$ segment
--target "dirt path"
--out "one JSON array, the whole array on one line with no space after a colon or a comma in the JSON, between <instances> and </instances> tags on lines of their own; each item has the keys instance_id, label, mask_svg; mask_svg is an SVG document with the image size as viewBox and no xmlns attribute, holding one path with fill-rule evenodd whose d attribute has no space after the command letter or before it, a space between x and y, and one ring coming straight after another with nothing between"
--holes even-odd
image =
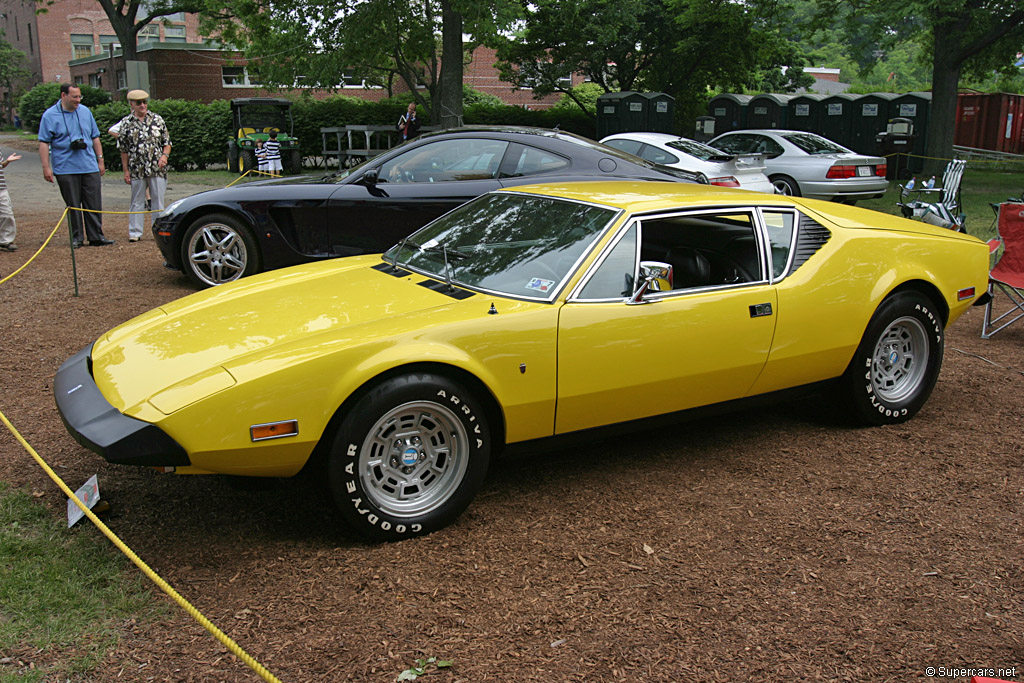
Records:
<instances>
[{"instance_id":1,"label":"dirt path","mask_svg":"<svg viewBox=\"0 0 1024 683\"><path fill-rule=\"evenodd\" d=\"M441 682L692 681L929 681L928 667L1018 667L1010 680L1024 680L1024 452L1020 433L1024 372L1024 323L985 341L980 339L981 311L973 310L948 333L945 365L932 399L916 419L895 428L851 429L837 425L812 402L789 404L597 443L568 452L537 453L497 463L478 499L454 526L425 538L372 547L348 536L314 482L289 480L259 491L239 491L221 477L173 477L148 470L111 466L73 442L61 425L52 400L52 375L65 358L127 318L192 291L183 277L165 269L151 239L130 246L114 224L115 247L77 251L82 296L71 296L70 249L53 243L31 267L0 288L0 409L72 486L98 472L103 496L112 503L111 527L200 610L284 682L392 681L419 656L453 659L454 669L422 679ZM97 681L254 681L259 678L174 606L160 623L124 623L121 643L92 680ZM0 274L15 269L40 245L60 212L49 205L35 212L33 192L59 194L11 173L21 252L0 255ZM0 431L0 479L42 494L42 501L60 516L64 498L5 429ZM27 646L13 655L39 668L75 654L35 651Z\"/></svg>"}]
</instances>

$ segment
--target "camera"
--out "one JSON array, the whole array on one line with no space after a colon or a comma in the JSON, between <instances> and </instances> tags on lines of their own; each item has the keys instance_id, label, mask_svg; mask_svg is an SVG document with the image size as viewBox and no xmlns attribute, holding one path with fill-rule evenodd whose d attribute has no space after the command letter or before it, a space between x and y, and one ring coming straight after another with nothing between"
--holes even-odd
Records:
<instances>
[{"instance_id":1,"label":"camera","mask_svg":"<svg viewBox=\"0 0 1024 683\"><path fill-rule=\"evenodd\" d=\"M70 144L70 148L73 150L83 150L87 148L87 146L83 139L79 138L71 141Z\"/></svg>"}]
</instances>

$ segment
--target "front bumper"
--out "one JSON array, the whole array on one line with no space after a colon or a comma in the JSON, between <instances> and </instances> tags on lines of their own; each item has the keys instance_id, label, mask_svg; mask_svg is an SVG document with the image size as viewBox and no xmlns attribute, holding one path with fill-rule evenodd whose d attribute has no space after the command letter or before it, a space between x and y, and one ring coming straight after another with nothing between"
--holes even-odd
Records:
<instances>
[{"instance_id":1,"label":"front bumper","mask_svg":"<svg viewBox=\"0 0 1024 683\"><path fill-rule=\"evenodd\" d=\"M62 364L54 378L54 394L60 416L69 433L82 445L100 455L110 463L149 466L179 467L191 465L190 460L185 450L157 426L123 415L106 400L95 383L91 370L91 345L81 350Z\"/></svg>"}]
</instances>

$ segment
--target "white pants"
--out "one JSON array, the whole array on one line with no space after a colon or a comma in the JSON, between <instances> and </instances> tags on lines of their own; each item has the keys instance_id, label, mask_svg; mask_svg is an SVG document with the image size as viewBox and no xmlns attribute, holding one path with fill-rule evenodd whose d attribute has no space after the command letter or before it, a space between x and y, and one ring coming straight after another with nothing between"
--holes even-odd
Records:
<instances>
[{"instance_id":1,"label":"white pants","mask_svg":"<svg viewBox=\"0 0 1024 683\"><path fill-rule=\"evenodd\" d=\"M13 243L16 237L16 224L14 216L13 209L8 190L0 190L0 244L8 244Z\"/></svg>"},{"instance_id":2,"label":"white pants","mask_svg":"<svg viewBox=\"0 0 1024 683\"><path fill-rule=\"evenodd\" d=\"M131 187L130 212L145 211L146 190L148 186L151 200L151 209L158 212L164 208L164 196L168 179L160 177L148 177L146 178L131 178ZM145 214L133 213L129 217L129 238L134 239L141 239L145 225Z\"/></svg>"}]
</instances>

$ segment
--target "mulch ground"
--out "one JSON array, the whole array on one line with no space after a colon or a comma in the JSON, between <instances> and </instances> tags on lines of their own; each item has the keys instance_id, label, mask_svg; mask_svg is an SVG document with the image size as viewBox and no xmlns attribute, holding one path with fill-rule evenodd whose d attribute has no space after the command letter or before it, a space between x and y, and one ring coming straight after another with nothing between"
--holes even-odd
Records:
<instances>
[{"instance_id":1,"label":"mulch ground","mask_svg":"<svg viewBox=\"0 0 1024 683\"><path fill-rule=\"evenodd\" d=\"M0 409L73 488L98 472L102 495L112 506L108 523L146 561L221 629L283 681L392 681L418 658L451 659L455 664L425 681L882 681L935 680L929 673L962 674L961 668L1017 669L1001 678L1024 680L1024 455L1021 414L1024 393L1024 321L988 340L980 339L981 309L974 309L948 331L946 361L930 403L906 425L873 429L844 428L810 400L643 432L563 451L536 451L497 462L480 496L456 524L429 537L371 546L348 535L315 481L289 480L246 491L224 477L174 477L153 471L108 465L67 436L53 405L52 380L58 365L110 327L191 290L183 276L165 269L151 239L128 245L125 226L110 222L107 231L119 244L76 251L81 296L73 297L70 252L64 236L25 271L0 287ZM256 675L174 605L161 617L122 624L120 642L89 681L225 681L259 680ZM39 500L63 517L65 498L6 430L0 430L0 480L42 494ZM20 213L17 254L0 253L0 279L22 263L40 246L59 212ZM75 655L23 648L0 668L0 676L30 665L46 669ZM967 681L965 674L939 676L940 680ZM73 533L98 533L86 524Z\"/></svg>"}]
</instances>

